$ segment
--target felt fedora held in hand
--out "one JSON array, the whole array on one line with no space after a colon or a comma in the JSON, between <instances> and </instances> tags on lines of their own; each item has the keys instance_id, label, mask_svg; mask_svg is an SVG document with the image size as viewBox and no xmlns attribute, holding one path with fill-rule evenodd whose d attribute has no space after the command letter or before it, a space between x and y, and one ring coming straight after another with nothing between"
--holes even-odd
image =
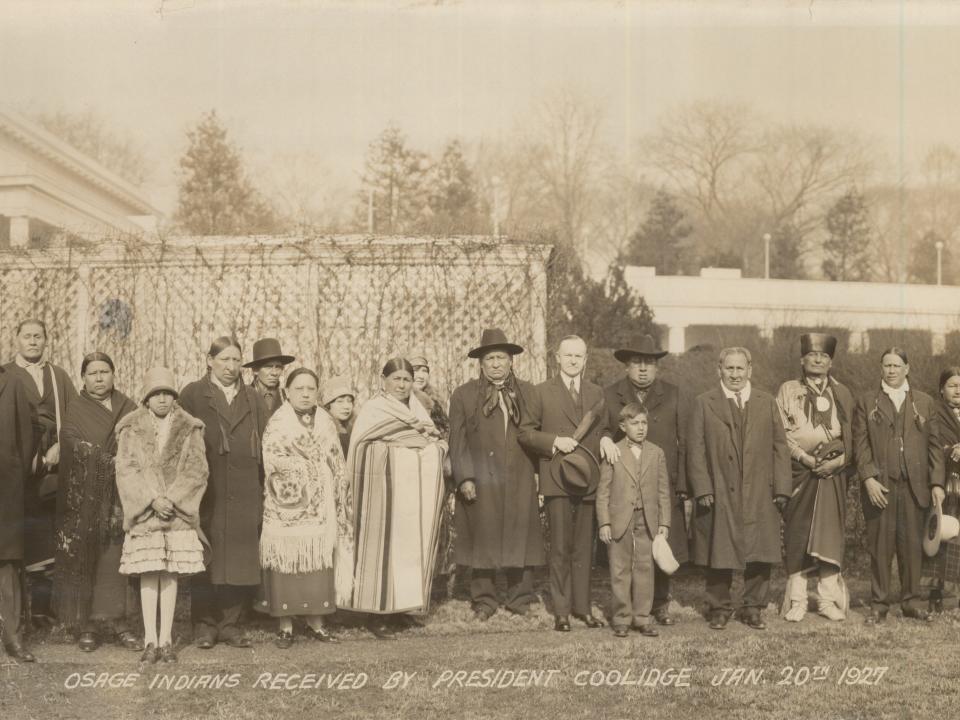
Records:
<instances>
[{"instance_id":1,"label":"felt fedora held in hand","mask_svg":"<svg viewBox=\"0 0 960 720\"><path fill-rule=\"evenodd\" d=\"M596 490L599 482L600 470L599 463L594 455L584 446L579 445L571 453L558 453L551 459L550 471L558 485L571 495L584 496L593 494Z\"/></svg>"},{"instance_id":2,"label":"felt fedora held in hand","mask_svg":"<svg viewBox=\"0 0 960 720\"><path fill-rule=\"evenodd\" d=\"M496 350L501 350L512 356L523 353L524 351L523 347L508 341L505 332L499 328L489 328L483 330L479 345L469 351L468 358L480 359L485 353Z\"/></svg>"},{"instance_id":3,"label":"felt fedora held in hand","mask_svg":"<svg viewBox=\"0 0 960 720\"><path fill-rule=\"evenodd\" d=\"M279 341L274 338L263 338L255 342L253 346L253 359L249 362L244 364L244 367L252 368L270 361L278 361L285 365L291 363L296 359L292 356L283 354Z\"/></svg>"},{"instance_id":4,"label":"felt fedora held in hand","mask_svg":"<svg viewBox=\"0 0 960 720\"><path fill-rule=\"evenodd\" d=\"M623 363L627 363L636 356L651 357L659 359L668 354L668 352L660 349L653 337L648 334L644 334L631 342L627 348L622 348L614 350L614 357L619 361Z\"/></svg>"},{"instance_id":5,"label":"felt fedora held in hand","mask_svg":"<svg viewBox=\"0 0 960 720\"><path fill-rule=\"evenodd\" d=\"M960 520L950 515L943 515L942 506L936 503L932 503L925 525L922 544L924 552L929 556L935 556L939 552L941 543L952 540L960 535Z\"/></svg>"},{"instance_id":6,"label":"felt fedora held in hand","mask_svg":"<svg viewBox=\"0 0 960 720\"><path fill-rule=\"evenodd\" d=\"M175 387L175 378L173 372L166 368L158 367L147 370L144 376L143 383L142 397L144 402L152 395L157 392L164 391L169 392L177 398L179 394Z\"/></svg>"}]
</instances>

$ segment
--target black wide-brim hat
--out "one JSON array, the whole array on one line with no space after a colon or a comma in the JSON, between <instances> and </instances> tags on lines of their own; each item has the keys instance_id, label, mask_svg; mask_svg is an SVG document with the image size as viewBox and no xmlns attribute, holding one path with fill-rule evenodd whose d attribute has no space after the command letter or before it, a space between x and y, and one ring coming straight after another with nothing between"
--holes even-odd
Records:
<instances>
[{"instance_id":1,"label":"black wide-brim hat","mask_svg":"<svg viewBox=\"0 0 960 720\"><path fill-rule=\"evenodd\" d=\"M278 361L285 365L293 362L296 358L289 355L283 354L279 341L274 338L264 338L255 342L253 348L253 359L249 362L244 364L244 367L250 368L254 368L267 362L274 361Z\"/></svg>"},{"instance_id":2,"label":"black wide-brim hat","mask_svg":"<svg viewBox=\"0 0 960 720\"><path fill-rule=\"evenodd\" d=\"M505 333L499 328L489 328L483 330L479 345L468 352L468 358L479 359L486 353L495 350L502 350L512 356L520 354L524 352L524 348L516 344L509 342Z\"/></svg>"},{"instance_id":3,"label":"black wide-brim hat","mask_svg":"<svg viewBox=\"0 0 960 720\"><path fill-rule=\"evenodd\" d=\"M628 363L633 357L640 356L652 357L658 359L667 355L669 351L661 350L652 336L648 334L644 334L629 344L630 346L626 348L622 348L614 350L614 357L622 363Z\"/></svg>"},{"instance_id":4,"label":"black wide-brim hat","mask_svg":"<svg viewBox=\"0 0 960 720\"><path fill-rule=\"evenodd\" d=\"M549 470L558 486L562 488L571 495L582 496L587 496L595 493L599 483L600 471L599 462L592 452L582 445L578 445L574 451L564 454L558 453L551 459Z\"/></svg>"}]
</instances>

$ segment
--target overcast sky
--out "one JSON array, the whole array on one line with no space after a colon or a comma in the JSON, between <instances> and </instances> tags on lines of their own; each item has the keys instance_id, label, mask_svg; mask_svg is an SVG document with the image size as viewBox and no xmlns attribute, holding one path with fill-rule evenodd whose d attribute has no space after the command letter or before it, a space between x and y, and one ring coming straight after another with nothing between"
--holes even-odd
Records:
<instances>
[{"instance_id":1,"label":"overcast sky","mask_svg":"<svg viewBox=\"0 0 960 720\"><path fill-rule=\"evenodd\" d=\"M207 109L216 108L255 166L263 167L280 155L309 154L346 182L356 179L367 144L391 119L407 132L414 144L431 151L452 135L470 141L511 131L533 101L559 86L572 85L592 93L605 107L607 140L628 153L639 135L653 128L659 115L676 103L703 98L742 99L774 119L824 123L870 135L891 163L914 163L934 141L960 145L960 7L935 3L801 3L563 2L363 3L183 0L88 0L84 2L3 0L0 10L0 102L22 111L93 109L139 140L154 167L146 191L165 212L173 209L176 161L185 147L184 131Z\"/></svg>"}]
</instances>

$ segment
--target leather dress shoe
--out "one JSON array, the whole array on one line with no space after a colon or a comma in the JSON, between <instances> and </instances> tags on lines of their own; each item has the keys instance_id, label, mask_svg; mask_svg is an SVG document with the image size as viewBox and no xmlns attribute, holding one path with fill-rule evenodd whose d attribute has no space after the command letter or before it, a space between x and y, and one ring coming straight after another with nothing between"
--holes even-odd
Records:
<instances>
[{"instance_id":1,"label":"leather dress shoe","mask_svg":"<svg viewBox=\"0 0 960 720\"><path fill-rule=\"evenodd\" d=\"M81 632L78 638L78 648L84 652L94 652L99 646L99 640L95 632L89 631Z\"/></svg>"},{"instance_id":2,"label":"leather dress shoe","mask_svg":"<svg viewBox=\"0 0 960 720\"><path fill-rule=\"evenodd\" d=\"M629 630L628 626L622 625L614 625L613 628L614 636L620 638L624 638L628 636Z\"/></svg>"},{"instance_id":3,"label":"leather dress shoe","mask_svg":"<svg viewBox=\"0 0 960 720\"><path fill-rule=\"evenodd\" d=\"M664 626L670 626L675 625L676 621L671 616L668 610L664 609L653 612L653 616L657 623Z\"/></svg>"},{"instance_id":4,"label":"leather dress shoe","mask_svg":"<svg viewBox=\"0 0 960 720\"><path fill-rule=\"evenodd\" d=\"M931 598L929 601L929 612L936 614L940 614L944 612L943 599L941 598Z\"/></svg>"},{"instance_id":5,"label":"leather dress shoe","mask_svg":"<svg viewBox=\"0 0 960 720\"><path fill-rule=\"evenodd\" d=\"M157 662L158 658L158 650L155 644L149 642L146 646L140 659L141 664L153 664Z\"/></svg>"},{"instance_id":6,"label":"leather dress shoe","mask_svg":"<svg viewBox=\"0 0 960 720\"><path fill-rule=\"evenodd\" d=\"M864 621L864 625L877 625L885 622L887 615L887 611L885 610L880 611L871 609L866 615Z\"/></svg>"},{"instance_id":7,"label":"leather dress shoe","mask_svg":"<svg viewBox=\"0 0 960 720\"><path fill-rule=\"evenodd\" d=\"M307 625L305 632L306 635L320 642L330 643L333 644L339 643L338 637L323 627L315 629Z\"/></svg>"},{"instance_id":8,"label":"leather dress shoe","mask_svg":"<svg viewBox=\"0 0 960 720\"><path fill-rule=\"evenodd\" d=\"M216 641L215 637L208 635L202 635L195 640L195 645L197 648L206 650L211 649L216 645Z\"/></svg>"},{"instance_id":9,"label":"leather dress shoe","mask_svg":"<svg viewBox=\"0 0 960 720\"><path fill-rule=\"evenodd\" d=\"M554 627L555 631L564 632L569 632L571 629L569 618L566 616L556 616Z\"/></svg>"},{"instance_id":10,"label":"leather dress shoe","mask_svg":"<svg viewBox=\"0 0 960 720\"><path fill-rule=\"evenodd\" d=\"M30 651L26 649L20 641L16 640L4 643L4 648L8 656L20 662L27 663L31 663L36 662L36 658Z\"/></svg>"},{"instance_id":11,"label":"leather dress shoe","mask_svg":"<svg viewBox=\"0 0 960 720\"><path fill-rule=\"evenodd\" d=\"M766 630L767 628L766 624L763 620L760 611L751 609L743 611L739 616L738 620L751 628L757 630Z\"/></svg>"},{"instance_id":12,"label":"leather dress shoe","mask_svg":"<svg viewBox=\"0 0 960 720\"><path fill-rule=\"evenodd\" d=\"M725 629L730 617L727 612L719 611L715 611L712 615L709 622L709 628L716 630L721 630Z\"/></svg>"},{"instance_id":13,"label":"leather dress shoe","mask_svg":"<svg viewBox=\"0 0 960 720\"><path fill-rule=\"evenodd\" d=\"M495 610L485 605L476 605L473 609L474 615L479 621L484 622L488 620L495 612Z\"/></svg>"},{"instance_id":14,"label":"leather dress shoe","mask_svg":"<svg viewBox=\"0 0 960 720\"><path fill-rule=\"evenodd\" d=\"M288 649L294 644L294 638L292 632L282 630L277 632L273 642L278 649Z\"/></svg>"},{"instance_id":15,"label":"leather dress shoe","mask_svg":"<svg viewBox=\"0 0 960 720\"><path fill-rule=\"evenodd\" d=\"M644 625L636 627L635 628L640 634L646 637L658 637L659 633L652 623L648 623Z\"/></svg>"},{"instance_id":16,"label":"leather dress shoe","mask_svg":"<svg viewBox=\"0 0 960 720\"><path fill-rule=\"evenodd\" d=\"M902 612L903 617L917 620L925 622L930 622L934 619L932 614L926 610L914 608L904 608Z\"/></svg>"},{"instance_id":17,"label":"leather dress shoe","mask_svg":"<svg viewBox=\"0 0 960 720\"><path fill-rule=\"evenodd\" d=\"M127 630L117 634L116 640L117 644L126 649L133 651L142 651L144 647L142 640L131 631Z\"/></svg>"},{"instance_id":18,"label":"leather dress shoe","mask_svg":"<svg viewBox=\"0 0 960 720\"><path fill-rule=\"evenodd\" d=\"M241 634L228 636L224 641L230 647L242 649L247 649L252 647L252 643L249 638Z\"/></svg>"},{"instance_id":19,"label":"leather dress shoe","mask_svg":"<svg viewBox=\"0 0 960 720\"><path fill-rule=\"evenodd\" d=\"M604 622L590 614L574 614L573 617L583 622L587 627L592 629L604 627Z\"/></svg>"},{"instance_id":20,"label":"leather dress shoe","mask_svg":"<svg viewBox=\"0 0 960 720\"><path fill-rule=\"evenodd\" d=\"M165 663L178 663L178 658L176 652L172 644L165 644L159 650L159 661Z\"/></svg>"}]
</instances>

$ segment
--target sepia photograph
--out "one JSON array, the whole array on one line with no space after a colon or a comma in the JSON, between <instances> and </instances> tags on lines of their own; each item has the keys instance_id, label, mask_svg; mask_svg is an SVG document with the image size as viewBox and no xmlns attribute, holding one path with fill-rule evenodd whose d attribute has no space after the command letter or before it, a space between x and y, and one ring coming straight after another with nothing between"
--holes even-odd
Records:
<instances>
[{"instance_id":1,"label":"sepia photograph","mask_svg":"<svg viewBox=\"0 0 960 720\"><path fill-rule=\"evenodd\" d=\"M911 719L950 717L960 695L960 6L945 0L354 0L2 0L0 21L0 717L11 720L390 718Z\"/></svg>"}]
</instances>

